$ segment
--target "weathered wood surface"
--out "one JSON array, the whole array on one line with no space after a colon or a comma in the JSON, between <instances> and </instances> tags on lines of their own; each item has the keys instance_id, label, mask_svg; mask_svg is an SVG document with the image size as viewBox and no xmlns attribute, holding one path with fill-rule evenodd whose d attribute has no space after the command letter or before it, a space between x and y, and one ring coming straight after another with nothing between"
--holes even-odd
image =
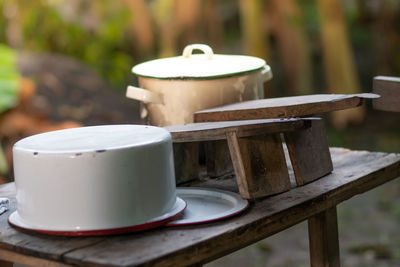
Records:
<instances>
[{"instance_id":1,"label":"weathered wood surface","mask_svg":"<svg viewBox=\"0 0 400 267\"><path fill-rule=\"evenodd\" d=\"M70 264L66 264L54 261L32 256L28 256L13 252L8 250L0 249L0 257L1 259L5 259L5 261L0 260L0 266L3 267L11 267L15 266L13 263L23 264L23 266L34 266L55 267L64 267L71 266Z\"/></svg>"},{"instance_id":2,"label":"weathered wood surface","mask_svg":"<svg viewBox=\"0 0 400 267\"><path fill-rule=\"evenodd\" d=\"M289 118L287 119L270 119L254 120L232 121L221 122L199 123L195 123L163 127L170 132L174 143L185 142L210 141L211 140L221 140L226 139L226 132L236 132L238 137L244 137L270 133L286 132L304 128L309 125L310 120L319 120L319 118Z\"/></svg>"},{"instance_id":3,"label":"weathered wood surface","mask_svg":"<svg viewBox=\"0 0 400 267\"><path fill-rule=\"evenodd\" d=\"M333 169L327 138L325 131L324 122L321 120L316 120L312 122L311 127L291 133L285 133L285 140L289 153L297 184L300 186L313 181L331 172Z\"/></svg>"},{"instance_id":4,"label":"weathered wood surface","mask_svg":"<svg viewBox=\"0 0 400 267\"><path fill-rule=\"evenodd\" d=\"M373 100L373 107L376 109L386 111L400 112L400 77L376 76L373 81L373 92L380 95L381 97Z\"/></svg>"},{"instance_id":5,"label":"weathered wood surface","mask_svg":"<svg viewBox=\"0 0 400 267\"><path fill-rule=\"evenodd\" d=\"M207 173L210 177L217 177L225 175L232 174L234 170L232 162L230 155L229 148L226 140L218 140L214 141L209 141L205 142L205 154Z\"/></svg>"},{"instance_id":6,"label":"weathered wood surface","mask_svg":"<svg viewBox=\"0 0 400 267\"><path fill-rule=\"evenodd\" d=\"M283 192L289 190L291 186L280 134L255 136L242 138L238 138L234 132L228 135L228 145L230 149L230 153L235 172L240 194L243 198L250 199L262 197Z\"/></svg>"},{"instance_id":7,"label":"weathered wood surface","mask_svg":"<svg viewBox=\"0 0 400 267\"><path fill-rule=\"evenodd\" d=\"M319 94L317 95L312 95L285 97L264 99L248 101L232 104L215 108L199 111L194 114L194 121L197 122L228 121L239 120L265 119L274 118L284 118L308 116L327 112L357 107L362 104L363 99L380 97L375 94L355 94L351 95L331 94Z\"/></svg>"},{"instance_id":8,"label":"weathered wood surface","mask_svg":"<svg viewBox=\"0 0 400 267\"><path fill-rule=\"evenodd\" d=\"M15 208L15 199L12 198L11 210L0 216L0 249L11 251L17 253L70 264L101 266L109 265L118 266L135 266L139 265L164 266L177 266L208 262L276 233L326 210L351 197L374 188L379 185L400 176L400 154L373 153L364 151L353 151L335 148L331 149L334 171L330 174L318 180L301 187L298 187L284 193L259 200L252 204L248 210L242 214L233 218L218 222L189 227L162 228L144 232L108 237L66 238L20 232L8 225L7 218ZM12 184L0 187L0 196L10 195ZM230 182L235 183L234 178L220 182L222 188L233 188ZM217 181L213 180L199 182L202 187L214 186Z\"/></svg>"},{"instance_id":9,"label":"weathered wood surface","mask_svg":"<svg viewBox=\"0 0 400 267\"><path fill-rule=\"evenodd\" d=\"M326 210L311 217L308 221L309 242L310 248L310 257L311 267L340 267L340 258L338 237L338 233L337 214L336 207L333 207Z\"/></svg>"},{"instance_id":10,"label":"weathered wood surface","mask_svg":"<svg viewBox=\"0 0 400 267\"><path fill-rule=\"evenodd\" d=\"M174 161L176 184L180 184L191 180L199 178L200 167L199 162L199 143L195 142L191 143L174 143L173 145Z\"/></svg>"},{"instance_id":11,"label":"weathered wood surface","mask_svg":"<svg viewBox=\"0 0 400 267\"><path fill-rule=\"evenodd\" d=\"M222 174L228 171L223 168L229 166L226 162L231 160L236 176L240 194L244 198L249 199L262 197L283 192L290 189L290 182L281 140L279 133L303 130L311 126L312 121L320 121L319 118L290 118L286 119L275 119L198 123L165 127L171 133L174 144L178 144L184 142L183 144L190 144L195 142L208 140L221 143L209 143L209 150L206 155L207 159L207 170L210 176L215 176L216 173ZM224 157L216 153L225 151L217 151L217 145L223 149L225 148L222 139L227 139L227 143L229 148L229 154ZM314 135L306 140L314 139ZM293 145L295 147L301 140ZM222 163L217 161L222 159ZM297 140L294 133L294 139ZM308 130L305 135L309 134Z\"/></svg>"},{"instance_id":12,"label":"weathered wood surface","mask_svg":"<svg viewBox=\"0 0 400 267\"><path fill-rule=\"evenodd\" d=\"M231 132L227 133L227 140L230 153L230 155L235 172L236 180L238 188L238 190L242 197L246 198L250 198L249 193L249 186L247 181L245 165L243 160L240 146L238 138L236 132Z\"/></svg>"}]
</instances>

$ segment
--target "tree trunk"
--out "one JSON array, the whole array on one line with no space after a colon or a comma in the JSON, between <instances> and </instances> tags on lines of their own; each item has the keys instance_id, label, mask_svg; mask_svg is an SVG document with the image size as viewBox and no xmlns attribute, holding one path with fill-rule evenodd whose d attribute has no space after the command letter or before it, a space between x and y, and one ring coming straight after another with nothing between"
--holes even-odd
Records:
<instances>
[{"instance_id":1,"label":"tree trunk","mask_svg":"<svg viewBox=\"0 0 400 267\"><path fill-rule=\"evenodd\" d=\"M250 55L255 56L266 59L268 56L269 46L267 41L266 34L262 26L262 14L263 9L262 5L263 1L259 0L247 1L249 0L240 0L240 13L241 23L243 34L243 41L245 53Z\"/></svg>"},{"instance_id":2,"label":"tree trunk","mask_svg":"<svg viewBox=\"0 0 400 267\"><path fill-rule=\"evenodd\" d=\"M191 43L197 43L201 42L202 38L202 29L201 27L203 23L200 23L200 19L202 15L202 1L198 0L176 0L175 4L176 12L176 18L178 31L181 36L181 39L184 45L184 46Z\"/></svg>"},{"instance_id":3,"label":"tree trunk","mask_svg":"<svg viewBox=\"0 0 400 267\"><path fill-rule=\"evenodd\" d=\"M215 0L204 0L204 15L206 22L206 37L212 47L217 51L223 47L224 37L224 32L223 25L221 17L217 12L218 4Z\"/></svg>"},{"instance_id":4,"label":"tree trunk","mask_svg":"<svg viewBox=\"0 0 400 267\"><path fill-rule=\"evenodd\" d=\"M174 6L175 0L156 0L154 8L154 13L157 24L159 29L160 35L160 41L159 39L160 48L159 57L165 57L176 56L177 50L177 44L176 39L177 41L176 21L174 15Z\"/></svg>"},{"instance_id":5,"label":"tree trunk","mask_svg":"<svg viewBox=\"0 0 400 267\"><path fill-rule=\"evenodd\" d=\"M270 15L271 23L271 30L276 37L279 50L279 55L282 61L285 73L287 84L289 91L285 94L292 95L298 95L313 94L313 86L312 67L309 43L304 28L303 17L298 2L293 0L279 1L281 0L272 0L270 3L270 11L267 13Z\"/></svg>"},{"instance_id":6,"label":"tree trunk","mask_svg":"<svg viewBox=\"0 0 400 267\"><path fill-rule=\"evenodd\" d=\"M340 2L336 0L316 0L319 12L320 28L322 44L325 74L329 93L339 93L352 94L361 92L359 81L353 55L351 49L342 8ZM361 122L364 117L365 111L364 107L355 109L345 110L332 113L332 123L337 128L345 128L349 123L354 122L356 123Z\"/></svg>"},{"instance_id":7,"label":"tree trunk","mask_svg":"<svg viewBox=\"0 0 400 267\"><path fill-rule=\"evenodd\" d=\"M147 6L145 0L134 0L136 1L125 0L125 4L130 11L131 15L130 27L132 30L135 42L135 46L137 45L138 50L141 52L149 52L154 45L155 40L153 31L151 23L151 16Z\"/></svg>"},{"instance_id":8,"label":"tree trunk","mask_svg":"<svg viewBox=\"0 0 400 267\"><path fill-rule=\"evenodd\" d=\"M263 17L263 5L264 1L260 0L240 0L240 4L239 8L240 14L241 24L243 35L243 42L245 55L246 54L259 57L265 59L269 60L269 43L267 37L267 33L265 30ZM268 88L264 87L264 95L268 95Z\"/></svg>"}]
</instances>

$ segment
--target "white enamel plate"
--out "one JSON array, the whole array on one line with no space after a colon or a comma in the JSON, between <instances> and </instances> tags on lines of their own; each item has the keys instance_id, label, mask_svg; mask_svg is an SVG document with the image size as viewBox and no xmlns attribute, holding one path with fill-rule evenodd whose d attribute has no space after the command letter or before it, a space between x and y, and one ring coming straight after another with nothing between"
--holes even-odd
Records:
<instances>
[{"instance_id":1,"label":"white enamel plate","mask_svg":"<svg viewBox=\"0 0 400 267\"><path fill-rule=\"evenodd\" d=\"M168 226L175 226L197 224L210 222L226 218L237 214L245 210L249 206L249 202L241 198L240 195L232 192L215 189L191 187L186 187L182 188L177 188L177 196L178 196L187 202L187 208L177 219L165 224Z\"/></svg>"}]
</instances>

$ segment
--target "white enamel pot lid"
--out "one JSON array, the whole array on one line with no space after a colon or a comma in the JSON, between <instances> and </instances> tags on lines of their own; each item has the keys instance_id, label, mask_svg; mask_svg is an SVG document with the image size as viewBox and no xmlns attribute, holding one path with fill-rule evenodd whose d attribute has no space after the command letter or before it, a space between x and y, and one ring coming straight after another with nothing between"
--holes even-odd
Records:
<instances>
[{"instance_id":1,"label":"white enamel pot lid","mask_svg":"<svg viewBox=\"0 0 400 267\"><path fill-rule=\"evenodd\" d=\"M182 56L165 58L148 61L137 65L132 68L132 72L139 76L161 79L213 79L236 75L262 69L263 67L270 70L269 66L266 64L265 60L256 57L239 55L230 55L214 54L212 48L204 44L193 44L185 47ZM203 54L193 54L193 50L200 50Z\"/></svg>"}]
</instances>

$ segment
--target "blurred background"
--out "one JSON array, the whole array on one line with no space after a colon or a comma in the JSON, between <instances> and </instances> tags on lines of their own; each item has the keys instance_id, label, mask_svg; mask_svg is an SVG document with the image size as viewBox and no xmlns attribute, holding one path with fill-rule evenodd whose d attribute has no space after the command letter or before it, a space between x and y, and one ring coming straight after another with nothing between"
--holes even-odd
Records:
<instances>
[{"instance_id":1,"label":"blurred background","mask_svg":"<svg viewBox=\"0 0 400 267\"><path fill-rule=\"evenodd\" d=\"M130 71L133 65L152 59L179 55L188 43L207 43L219 54L245 54L264 58L273 70L274 78L266 84L265 95L269 97L324 93L359 93L372 91L372 78L377 75L400 76L400 1L392 0L200 0L126 0L122 1L96 0L0 0L0 182L12 181L12 145L22 137L45 131L85 125L121 123L144 123L139 116L139 103L124 97L127 84L137 84L136 78ZM364 107L333 113L327 118L329 145L376 151L400 152L400 125L399 114L375 111L368 102ZM372 212L384 212L373 227L381 227L381 221L391 222L386 238L374 237L358 246L350 242L344 252L351 259L359 259L354 263L345 262L345 266L400 266L400 229L391 232L392 226L400 224L400 184L396 181L359 203L370 203L374 208ZM245 254L246 261L258 266L273 262L274 245L262 244ZM343 207L339 212L343 224L358 220L352 208ZM300 257L286 266L307 265L307 260ZM295 250L304 252L304 247Z\"/></svg>"}]
</instances>

